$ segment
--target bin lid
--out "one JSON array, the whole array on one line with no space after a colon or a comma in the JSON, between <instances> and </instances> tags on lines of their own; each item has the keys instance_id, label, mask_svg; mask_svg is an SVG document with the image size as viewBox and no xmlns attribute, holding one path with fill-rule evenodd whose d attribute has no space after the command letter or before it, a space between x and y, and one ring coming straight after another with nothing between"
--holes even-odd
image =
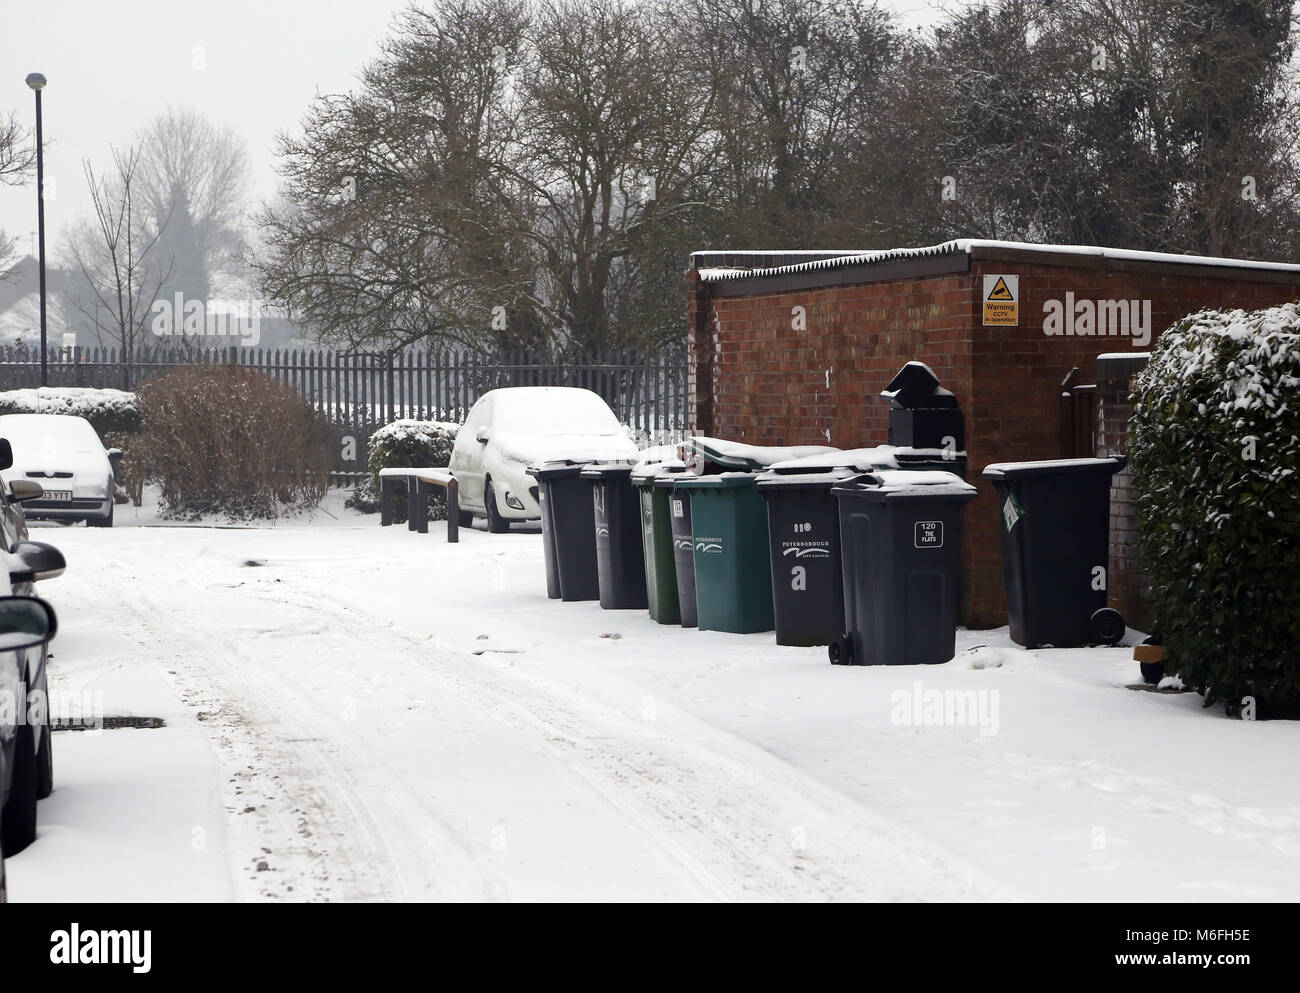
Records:
<instances>
[{"instance_id":1,"label":"bin lid","mask_svg":"<svg viewBox=\"0 0 1300 993\"><path fill-rule=\"evenodd\" d=\"M752 486L758 477L754 473L746 472L726 472L702 476L692 475L679 477L674 480L675 488L692 490L703 489L731 489Z\"/></svg>"},{"instance_id":2,"label":"bin lid","mask_svg":"<svg viewBox=\"0 0 1300 993\"><path fill-rule=\"evenodd\" d=\"M982 476L989 479L1018 478L1041 475L1056 475L1072 473L1105 471L1112 474L1124 468L1126 461L1123 457L1107 457L998 463L989 465L983 471Z\"/></svg>"},{"instance_id":3,"label":"bin lid","mask_svg":"<svg viewBox=\"0 0 1300 993\"><path fill-rule=\"evenodd\" d=\"M858 497L876 501L895 500L955 499L964 501L975 498L978 489L953 473L940 470L880 470L869 473L859 474L834 487L831 492L837 496Z\"/></svg>"},{"instance_id":4,"label":"bin lid","mask_svg":"<svg viewBox=\"0 0 1300 993\"><path fill-rule=\"evenodd\" d=\"M834 467L811 467L804 471L784 471L773 469L756 475L756 487L761 491L797 488L826 488L861 474L863 469L851 466L836 466Z\"/></svg>"},{"instance_id":5,"label":"bin lid","mask_svg":"<svg viewBox=\"0 0 1300 993\"><path fill-rule=\"evenodd\" d=\"M654 486L670 489L674 488L684 479L695 478L694 474L689 471L688 467L681 472L669 472L656 475L653 481Z\"/></svg>"},{"instance_id":6,"label":"bin lid","mask_svg":"<svg viewBox=\"0 0 1300 993\"><path fill-rule=\"evenodd\" d=\"M766 468L777 462L839 451L831 446L757 446L704 436L691 436L682 443L683 452L695 454L726 469L749 471L755 471Z\"/></svg>"},{"instance_id":7,"label":"bin lid","mask_svg":"<svg viewBox=\"0 0 1300 993\"><path fill-rule=\"evenodd\" d=\"M592 479L605 479L630 475L634 467L634 463L629 461L618 461L616 462L606 462L590 463L581 470L581 478Z\"/></svg>"},{"instance_id":8,"label":"bin lid","mask_svg":"<svg viewBox=\"0 0 1300 993\"><path fill-rule=\"evenodd\" d=\"M538 465L526 467L525 473L541 481L559 478L578 474L589 464L589 460L578 460L563 459L544 462Z\"/></svg>"},{"instance_id":9,"label":"bin lid","mask_svg":"<svg viewBox=\"0 0 1300 993\"><path fill-rule=\"evenodd\" d=\"M672 476L687 472L687 466L679 460L673 459L666 459L659 462L645 462L639 463L632 469L631 480L634 485L646 486L655 484L660 478Z\"/></svg>"}]
</instances>

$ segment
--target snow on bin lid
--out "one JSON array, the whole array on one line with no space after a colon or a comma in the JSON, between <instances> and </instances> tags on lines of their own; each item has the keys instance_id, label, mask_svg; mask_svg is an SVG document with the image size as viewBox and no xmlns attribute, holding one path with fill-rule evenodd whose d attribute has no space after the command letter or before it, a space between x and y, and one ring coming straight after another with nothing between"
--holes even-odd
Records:
<instances>
[{"instance_id":1,"label":"snow on bin lid","mask_svg":"<svg viewBox=\"0 0 1300 993\"><path fill-rule=\"evenodd\" d=\"M636 464L631 460L618 461L613 460L592 461L582 469L581 476L590 479L603 478L608 476L629 475L633 470Z\"/></svg>"},{"instance_id":2,"label":"snow on bin lid","mask_svg":"<svg viewBox=\"0 0 1300 993\"><path fill-rule=\"evenodd\" d=\"M687 472L687 465L675 457L660 460L639 462L633 468L631 478L634 483L646 483L657 478Z\"/></svg>"},{"instance_id":3,"label":"snow on bin lid","mask_svg":"<svg viewBox=\"0 0 1300 993\"><path fill-rule=\"evenodd\" d=\"M797 488L818 488L829 487L846 481L862 474L863 469L852 466L840 466L830 467L823 466L813 469L794 472L782 472L771 470L755 475L757 489L761 491Z\"/></svg>"},{"instance_id":4,"label":"snow on bin lid","mask_svg":"<svg viewBox=\"0 0 1300 993\"><path fill-rule=\"evenodd\" d=\"M742 472L735 471L704 475L685 474L675 480L676 487L689 489L734 488L753 485L759 477L752 472Z\"/></svg>"},{"instance_id":5,"label":"snow on bin lid","mask_svg":"<svg viewBox=\"0 0 1300 993\"><path fill-rule=\"evenodd\" d=\"M825 469L848 468L863 471L875 468L897 468L895 452L899 450L889 444L874 447L830 452L805 456L773 463L768 467L772 472L786 474L812 472Z\"/></svg>"},{"instance_id":6,"label":"snow on bin lid","mask_svg":"<svg viewBox=\"0 0 1300 993\"><path fill-rule=\"evenodd\" d=\"M964 492L976 492L976 488L953 473L940 470L931 471L923 470L881 470L870 473L866 480L874 482L882 489L907 489L926 488L929 493L931 488L941 488Z\"/></svg>"},{"instance_id":7,"label":"snow on bin lid","mask_svg":"<svg viewBox=\"0 0 1300 993\"><path fill-rule=\"evenodd\" d=\"M927 497L936 496L974 496L977 492L976 488L953 473L940 470L880 470L850 478L832 492L864 492L894 494L908 494Z\"/></svg>"},{"instance_id":8,"label":"snow on bin lid","mask_svg":"<svg viewBox=\"0 0 1300 993\"><path fill-rule=\"evenodd\" d=\"M1113 473L1123 468L1127 462L1121 457L1088 458L1014 462L991 464L984 468L982 475L986 478L996 479L1011 475L1025 475L1074 472L1107 469Z\"/></svg>"},{"instance_id":9,"label":"snow on bin lid","mask_svg":"<svg viewBox=\"0 0 1300 993\"><path fill-rule=\"evenodd\" d=\"M682 443L683 450L695 453L726 468L745 470L755 470L769 467L774 463L839 451L832 446L756 446L703 436L691 436Z\"/></svg>"},{"instance_id":10,"label":"snow on bin lid","mask_svg":"<svg viewBox=\"0 0 1300 993\"><path fill-rule=\"evenodd\" d=\"M592 460L554 459L531 465L525 468L525 473L539 479L546 478L554 478L564 475L570 475L580 473Z\"/></svg>"}]
</instances>

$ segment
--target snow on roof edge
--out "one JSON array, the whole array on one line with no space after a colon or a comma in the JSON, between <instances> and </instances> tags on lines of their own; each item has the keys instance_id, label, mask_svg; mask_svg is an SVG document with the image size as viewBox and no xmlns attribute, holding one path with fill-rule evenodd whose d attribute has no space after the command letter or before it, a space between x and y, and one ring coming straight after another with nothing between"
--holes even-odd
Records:
<instances>
[{"instance_id":1,"label":"snow on roof edge","mask_svg":"<svg viewBox=\"0 0 1300 993\"><path fill-rule=\"evenodd\" d=\"M1048 254L1077 255L1119 260L1158 262L1300 273L1300 264L1201 256L1093 246L1044 244L982 239L955 239L941 244L919 248L903 248L842 254L783 266L759 268L709 267L698 269L700 282L710 282L765 277L858 265L869 265L899 259L964 253L971 255L978 249L1001 249ZM754 252L701 251L692 253L692 263L698 256L719 255L789 255L797 252L758 251ZM827 254L821 251L807 254Z\"/></svg>"}]
</instances>

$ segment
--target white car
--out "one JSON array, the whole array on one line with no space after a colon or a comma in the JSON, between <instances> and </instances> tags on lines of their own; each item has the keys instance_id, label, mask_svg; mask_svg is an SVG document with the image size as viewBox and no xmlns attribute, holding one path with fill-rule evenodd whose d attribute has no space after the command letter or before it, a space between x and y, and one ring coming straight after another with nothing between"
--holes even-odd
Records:
<instances>
[{"instance_id":1,"label":"white car","mask_svg":"<svg viewBox=\"0 0 1300 993\"><path fill-rule=\"evenodd\" d=\"M66 521L84 520L90 526L111 527L113 523L115 476L113 461L121 455L118 450L106 450L90 423L81 416L54 414L0 414L0 437L10 441L14 460L12 467L0 473L6 483L25 478L40 484L45 491L43 496L23 502L27 518Z\"/></svg>"},{"instance_id":2,"label":"white car","mask_svg":"<svg viewBox=\"0 0 1300 993\"><path fill-rule=\"evenodd\" d=\"M450 466L457 480L462 526L469 526L474 516L486 517L490 531L497 533L508 530L510 522L541 519L536 480L525 472L528 467L559 459L603 461L635 460L638 450L602 397L585 389L558 387L520 387L497 389L484 394L473 407L457 435Z\"/></svg>"}]
</instances>

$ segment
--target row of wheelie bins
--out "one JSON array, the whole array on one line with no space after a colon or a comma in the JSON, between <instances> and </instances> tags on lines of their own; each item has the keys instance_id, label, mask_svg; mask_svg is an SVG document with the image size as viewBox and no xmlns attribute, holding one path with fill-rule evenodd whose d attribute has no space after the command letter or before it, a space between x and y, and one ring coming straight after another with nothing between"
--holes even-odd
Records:
<instances>
[{"instance_id":1,"label":"row of wheelie bins","mask_svg":"<svg viewBox=\"0 0 1300 993\"><path fill-rule=\"evenodd\" d=\"M692 437L681 448L694 465L669 458L640 465L551 462L530 470L539 483L549 596L565 600L598 600L605 609L646 609L658 623L737 633L774 631L778 645L826 646L831 662L843 664L943 663L953 657L959 607L961 511L977 492L965 479L965 454L884 446L847 452L830 449L759 449ZM984 473L998 488L1012 638L1025 646L1113 643L1125 634L1122 618L1104 605L1109 480L1122 460L1091 459L989 466Z\"/></svg>"}]
</instances>

